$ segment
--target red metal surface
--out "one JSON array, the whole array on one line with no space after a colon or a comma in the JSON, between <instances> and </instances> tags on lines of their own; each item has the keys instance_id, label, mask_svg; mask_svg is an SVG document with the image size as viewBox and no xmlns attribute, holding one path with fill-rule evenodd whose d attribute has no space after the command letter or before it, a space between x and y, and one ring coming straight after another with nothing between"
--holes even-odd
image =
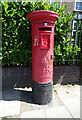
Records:
<instances>
[{"instance_id":1,"label":"red metal surface","mask_svg":"<svg viewBox=\"0 0 82 120\"><path fill-rule=\"evenodd\" d=\"M50 11L41 11L43 10L39 11L33 12L27 15L27 16L31 22L32 24L32 79L37 82L40 83L48 83L52 81L53 79L53 57L54 41L54 20L55 22L58 18L58 14L54 12ZM47 24L44 24L45 23Z\"/></svg>"},{"instance_id":2,"label":"red metal surface","mask_svg":"<svg viewBox=\"0 0 82 120\"><path fill-rule=\"evenodd\" d=\"M45 49L45 50L50 48L50 44L51 34L50 34L46 32L47 33L43 32L45 33L40 33L40 49Z\"/></svg>"},{"instance_id":3,"label":"red metal surface","mask_svg":"<svg viewBox=\"0 0 82 120\"><path fill-rule=\"evenodd\" d=\"M36 11L28 14L27 17L29 18L31 22L36 22L37 23L39 21L48 22L51 21L49 22L54 22L56 19L57 21L58 15L59 14L51 11L43 10L39 10L41 11Z\"/></svg>"}]
</instances>

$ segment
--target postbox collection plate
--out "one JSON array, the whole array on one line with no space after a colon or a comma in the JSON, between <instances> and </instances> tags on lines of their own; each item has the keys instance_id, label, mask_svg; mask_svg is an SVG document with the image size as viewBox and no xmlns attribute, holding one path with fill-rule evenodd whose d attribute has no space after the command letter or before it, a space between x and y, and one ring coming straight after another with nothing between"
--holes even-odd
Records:
<instances>
[{"instance_id":1,"label":"postbox collection plate","mask_svg":"<svg viewBox=\"0 0 82 120\"><path fill-rule=\"evenodd\" d=\"M40 49L49 49L50 47L50 34L48 33L40 33Z\"/></svg>"}]
</instances>

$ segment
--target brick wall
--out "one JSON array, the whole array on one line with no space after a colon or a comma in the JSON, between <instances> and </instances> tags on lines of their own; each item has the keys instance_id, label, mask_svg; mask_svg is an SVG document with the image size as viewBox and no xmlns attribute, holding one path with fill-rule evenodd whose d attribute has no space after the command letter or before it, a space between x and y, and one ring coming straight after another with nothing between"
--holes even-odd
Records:
<instances>
[{"instance_id":1,"label":"brick wall","mask_svg":"<svg viewBox=\"0 0 82 120\"><path fill-rule=\"evenodd\" d=\"M80 66L56 66L54 69L54 83L65 84L70 84L71 83L72 84L80 82Z\"/></svg>"},{"instance_id":2,"label":"brick wall","mask_svg":"<svg viewBox=\"0 0 82 120\"><path fill-rule=\"evenodd\" d=\"M31 85L32 87L32 72L31 68L25 67L3 67L2 74L2 83L3 89L6 88L7 88L7 89L16 87L21 88L28 87L28 89ZM62 84L77 83L80 81L80 67L78 66L56 66L54 69L54 84L58 83ZM82 77L81 78L82 80Z\"/></svg>"},{"instance_id":3,"label":"brick wall","mask_svg":"<svg viewBox=\"0 0 82 120\"><path fill-rule=\"evenodd\" d=\"M31 68L25 67L3 67L2 72L2 87L5 88L12 88L16 87L21 88L28 87L32 86L32 80L31 75L32 77L31 72Z\"/></svg>"}]
</instances>

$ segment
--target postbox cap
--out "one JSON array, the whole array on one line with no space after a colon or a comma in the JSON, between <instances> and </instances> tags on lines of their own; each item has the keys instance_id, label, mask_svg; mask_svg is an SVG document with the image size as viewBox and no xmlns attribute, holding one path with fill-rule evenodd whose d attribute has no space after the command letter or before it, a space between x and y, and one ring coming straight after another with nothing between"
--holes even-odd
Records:
<instances>
[{"instance_id":1,"label":"postbox cap","mask_svg":"<svg viewBox=\"0 0 82 120\"><path fill-rule=\"evenodd\" d=\"M43 22L47 21L45 22L49 21L53 22L57 20L59 16L58 13L52 11L44 10L38 10L40 11L35 11L31 13L27 14L27 18L32 22L39 21L45 21Z\"/></svg>"}]
</instances>

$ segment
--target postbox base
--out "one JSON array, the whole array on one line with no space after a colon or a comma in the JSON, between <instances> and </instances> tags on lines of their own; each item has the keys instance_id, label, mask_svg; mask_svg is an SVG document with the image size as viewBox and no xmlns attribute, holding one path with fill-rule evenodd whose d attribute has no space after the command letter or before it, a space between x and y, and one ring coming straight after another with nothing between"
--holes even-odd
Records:
<instances>
[{"instance_id":1,"label":"postbox base","mask_svg":"<svg viewBox=\"0 0 82 120\"><path fill-rule=\"evenodd\" d=\"M41 84L34 82L33 83L33 99L35 104L39 104L42 105L50 103L52 100L53 84L53 82L45 84Z\"/></svg>"}]
</instances>

